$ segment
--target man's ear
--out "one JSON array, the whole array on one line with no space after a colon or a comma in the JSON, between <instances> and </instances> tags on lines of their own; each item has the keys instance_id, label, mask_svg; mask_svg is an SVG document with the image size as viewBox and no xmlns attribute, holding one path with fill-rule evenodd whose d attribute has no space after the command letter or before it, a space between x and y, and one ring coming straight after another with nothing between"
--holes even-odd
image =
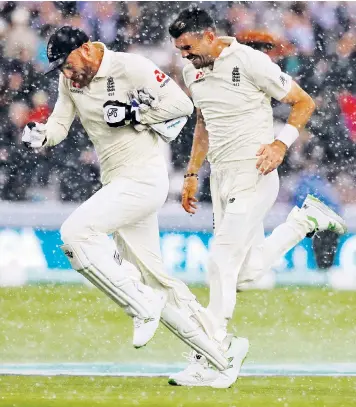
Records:
<instances>
[{"instance_id":1,"label":"man's ear","mask_svg":"<svg viewBox=\"0 0 356 407\"><path fill-rule=\"evenodd\" d=\"M80 47L80 51L82 55L86 60L90 59L91 53L91 47L89 43L88 42L81 45L83 46Z\"/></svg>"},{"instance_id":2,"label":"man's ear","mask_svg":"<svg viewBox=\"0 0 356 407\"><path fill-rule=\"evenodd\" d=\"M204 36L207 41L211 44L215 39L216 36L214 32L210 30L206 30L204 33Z\"/></svg>"}]
</instances>

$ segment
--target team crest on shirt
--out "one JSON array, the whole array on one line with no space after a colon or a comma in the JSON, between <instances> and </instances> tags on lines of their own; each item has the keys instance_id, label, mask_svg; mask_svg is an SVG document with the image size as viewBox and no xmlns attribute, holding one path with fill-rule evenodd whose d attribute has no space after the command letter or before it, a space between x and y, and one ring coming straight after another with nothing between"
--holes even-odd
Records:
<instances>
[{"instance_id":1,"label":"team crest on shirt","mask_svg":"<svg viewBox=\"0 0 356 407\"><path fill-rule=\"evenodd\" d=\"M108 96L114 96L115 90L115 83L113 77L109 76L107 79L107 90Z\"/></svg>"},{"instance_id":2,"label":"team crest on shirt","mask_svg":"<svg viewBox=\"0 0 356 407\"><path fill-rule=\"evenodd\" d=\"M240 74L239 67L235 66L232 70L232 82L234 86L239 86L240 82Z\"/></svg>"}]
</instances>

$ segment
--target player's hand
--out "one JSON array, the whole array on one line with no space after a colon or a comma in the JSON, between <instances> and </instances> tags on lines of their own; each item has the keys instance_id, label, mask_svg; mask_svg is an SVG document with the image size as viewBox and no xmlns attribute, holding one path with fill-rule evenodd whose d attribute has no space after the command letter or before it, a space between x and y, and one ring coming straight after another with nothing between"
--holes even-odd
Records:
<instances>
[{"instance_id":1,"label":"player's hand","mask_svg":"<svg viewBox=\"0 0 356 407\"><path fill-rule=\"evenodd\" d=\"M256 164L256 168L260 171L261 174L266 175L274 170L282 163L286 153L288 147L284 143L279 140L275 140L272 144L265 144L260 147L256 154L257 157L259 157Z\"/></svg>"},{"instance_id":2,"label":"player's hand","mask_svg":"<svg viewBox=\"0 0 356 407\"><path fill-rule=\"evenodd\" d=\"M145 112L152 108L152 109L156 109L158 106L158 96L153 94L155 93L150 89L145 87L137 89L128 92L128 96L131 103L137 103L140 111Z\"/></svg>"},{"instance_id":3,"label":"player's hand","mask_svg":"<svg viewBox=\"0 0 356 407\"><path fill-rule=\"evenodd\" d=\"M184 182L182 194L182 205L185 211L191 214L195 214L195 212L197 208L196 202L198 202L197 198L195 198L198 188L198 178L194 176L190 177L184 178Z\"/></svg>"},{"instance_id":4,"label":"player's hand","mask_svg":"<svg viewBox=\"0 0 356 407\"><path fill-rule=\"evenodd\" d=\"M46 136L46 128L44 124L40 123L33 122L29 122L25 127L22 134L22 141L26 147L30 148L34 148L36 149L42 147L45 143L47 141Z\"/></svg>"}]
</instances>

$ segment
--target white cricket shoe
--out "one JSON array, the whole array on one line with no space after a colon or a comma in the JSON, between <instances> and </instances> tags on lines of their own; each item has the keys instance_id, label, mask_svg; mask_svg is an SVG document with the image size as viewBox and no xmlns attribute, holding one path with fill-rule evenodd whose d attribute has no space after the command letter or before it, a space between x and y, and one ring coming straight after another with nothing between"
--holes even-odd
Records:
<instances>
[{"instance_id":1,"label":"white cricket shoe","mask_svg":"<svg viewBox=\"0 0 356 407\"><path fill-rule=\"evenodd\" d=\"M245 338L239 338L233 337L229 347L225 354L229 361L229 367L223 371L219 371L210 364L208 362L205 357L193 351L187 357L190 363L186 369L169 377L168 383L172 385L189 386L196 387L201 386L205 386L217 388L228 388L237 380L241 367L247 355L249 347L249 341Z\"/></svg>"},{"instance_id":2,"label":"white cricket shoe","mask_svg":"<svg viewBox=\"0 0 356 407\"><path fill-rule=\"evenodd\" d=\"M340 235L341 235L347 232L347 227L344 219L317 198L309 194L303 203L300 213L305 215L309 222L311 226L311 232L327 231L332 231Z\"/></svg>"},{"instance_id":3,"label":"white cricket shoe","mask_svg":"<svg viewBox=\"0 0 356 407\"><path fill-rule=\"evenodd\" d=\"M228 388L232 386L236 381L238 379L241 368L247 356L249 349L249 342L247 338L237 337L233 337L230 346L225 355L229 361L229 367L222 371L218 371L218 376L209 387L218 388Z\"/></svg>"},{"instance_id":4,"label":"white cricket shoe","mask_svg":"<svg viewBox=\"0 0 356 407\"><path fill-rule=\"evenodd\" d=\"M170 385L185 386L192 386L196 387L203 386L208 386L216 380L218 376L218 371L209 364L205 356L199 354L194 350L189 353L183 353L183 355L190 362L186 369L170 376L168 382Z\"/></svg>"},{"instance_id":5,"label":"white cricket shoe","mask_svg":"<svg viewBox=\"0 0 356 407\"><path fill-rule=\"evenodd\" d=\"M133 317L134 324L133 345L135 348L139 348L145 346L153 337L159 325L162 310L165 306L167 299L167 295L163 292L157 292L157 291L153 293L157 296L152 302L154 303L154 310L151 317L147 318L142 318L139 316Z\"/></svg>"}]
</instances>

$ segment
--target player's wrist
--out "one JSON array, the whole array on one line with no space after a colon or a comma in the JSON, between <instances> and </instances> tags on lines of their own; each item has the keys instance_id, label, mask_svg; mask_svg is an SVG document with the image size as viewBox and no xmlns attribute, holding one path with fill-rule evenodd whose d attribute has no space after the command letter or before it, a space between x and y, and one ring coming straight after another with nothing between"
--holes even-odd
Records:
<instances>
[{"instance_id":1,"label":"player's wrist","mask_svg":"<svg viewBox=\"0 0 356 407\"><path fill-rule=\"evenodd\" d=\"M193 173L198 174L200 169L200 167L194 164L188 163L188 165L185 172L186 174L189 173Z\"/></svg>"},{"instance_id":2,"label":"player's wrist","mask_svg":"<svg viewBox=\"0 0 356 407\"><path fill-rule=\"evenodd\" d=\"M199 179L198 173L196 172L187 172L186 174L185 172L184 179L195 177L193 178Z\"/></svg>"},{"instance_id":3,"label":"player's wrist","mask_svg":"<svg viewBox=\"0 0 356 407\"><path fill-rule=\"evenodd\" d=\"M299 136L299 132L297 128L287 122L277 137L276 140L282 142L288 148L296 141Z\"/></svg>"},{"instance_id":4,"label":"player's wrist","mask_svg":"<svg viewBox=\"0 0 356 407\"><path fill-rule=\"evenodd\" d=\"M274 142L275 145L279 145L277 146L280 147L285 153L288 149L288 148L287 144L282 141L278 139L277 138Z\"/></svg>"}]
</instances>

